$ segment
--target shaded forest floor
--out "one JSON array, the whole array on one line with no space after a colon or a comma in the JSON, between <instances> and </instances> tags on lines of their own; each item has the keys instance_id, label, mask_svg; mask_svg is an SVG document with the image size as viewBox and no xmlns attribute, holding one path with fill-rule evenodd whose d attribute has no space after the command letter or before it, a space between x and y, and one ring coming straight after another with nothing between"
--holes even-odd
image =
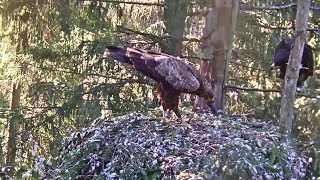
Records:
<instances>
[{"instance_id":1,"label":"shaded forest floor","mask_svg":"<svg viewBox=\"0 0 320 180\"><path fill-rule=\"evenodd\" d=\"M101 117L95 120L94 125L78 133L74 133L73 137L67 138L63 145L61 153L58 159L59 164L55 166L44 164L40 165L42 176L47 178L96 179L240 179L275 179L300 178L305 177L307 164L306 158L298 153L293 142L289 140L284 140L277 132L278 127L274 124L252 119L248 120L245 116L217 117L205 113L195 114L184 119L184 123L158 118L144 116L140 114L134 113L129 115L112 118Z\"/></svg>"}]
</instances>

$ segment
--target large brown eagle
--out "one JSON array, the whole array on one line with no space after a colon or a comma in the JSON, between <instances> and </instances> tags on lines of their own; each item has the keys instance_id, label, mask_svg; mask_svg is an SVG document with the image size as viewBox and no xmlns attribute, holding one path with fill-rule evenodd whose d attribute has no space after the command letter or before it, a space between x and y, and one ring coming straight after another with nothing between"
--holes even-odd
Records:
<instances>
[{"instance_id":1,"label":"large brown eagle","mask_svg":"<svg viewBox=\"0 0 320 180\"><path fill-rule=\"evenodd\" d=\"M208 79L200 75L200 72L188 63L177 57L162 53L158 53L139 49L114 47L115 46L108 46L105 50L103 57L110 57L121 62L131 65L138 71L158 82L155 88L156 89L157 97L163 108L164 113L171 110L175 113L178 118L182 118L178 108L179 102L179 97L181 93L187 93L197 95L203 97L207 100L207 104L213 113L216 114L216 110L214 106L213 97L213 88Z\"/></svg>"},{"instance_id":2,"label":"large brown eagle","mask_svg":"<svg viewBox=\"0 0 320 180\"><path fill-rule=\"evenodd\" d=\"M295 39L291 38L283 38L276 48L275 51L273 59L273 63L271 67L271 71L273 69L279 68L280 72L278 76L280 79L284 79L285 77L286 70L290 52L294 44ZM303 85L309 76L313 76L314 67L313 52L312 48L306 43L305 43L301 62L301 66L297 83L297 90L299 90Z\"/></svg>"}]
</instances>

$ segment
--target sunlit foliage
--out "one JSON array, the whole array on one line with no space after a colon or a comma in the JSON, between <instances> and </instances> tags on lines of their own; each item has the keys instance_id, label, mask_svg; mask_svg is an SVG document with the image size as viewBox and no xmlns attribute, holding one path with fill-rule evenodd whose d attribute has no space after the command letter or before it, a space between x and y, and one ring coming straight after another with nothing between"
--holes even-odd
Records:
<instances>
[{"instance_id":1,"label":"sunlit foliage","mask_svg":"<svg viewBox=\"0 0 320 180\"><path fill-rule=\"evenodd\" d=\"M163 0L128 0L128 2L147 3L143 5L115 2L107 2L91 0L21 0L17 1L7 0L0 0L0 52L0 77L1 81L0 100L0 165L5 164L8 130L8 122L11 116L17 116L18 130L16 168L19 175L27 169L32 168L39 157L54 158L58 153L58 147L63 137L91 124L91 120L101 116L114 116L124 114L133 111L145 112L154 108L152 86L154 82L118 63L100 57L106 45L111 45L129 46L160 51L159 41L165 38L163 16ZM295 16L295 7L278 10L240 10L238 19L234 44L234 49L238 56L233 58L229 66L230 70L229 84L265 89L280 89L280 82L269 69L275 46L283 36L292 36ZM228 91L228 99L226 111L230 114L241 114L276 121L278 116L280 104L280 93L247 92L239 91ZM191 1L188 5L188 16L185 21L186 27L184 32L185 40L182 48L183 54L196 64L199 60L200 46L198 41L201 37L204 24L204 13L210 6L211 1ZM318 136L320 125L318 120L320 116L319 100L301 97L296 101L297 115L297 134L307 140ZM315 48L316 76L310 79L306 94L316 95L320 93L319 84L319 36L311 32L308 40L311 46ZM10 111L10 103L13 83L19 83L22 87L21 99L19 108L15 111ZM286 3L288 1L275 1L248 0L242 1L241 5L264 7ZM310 28L319 28L320 10L312 10L310 14ZM130 33L121 31L122 26L142 33ZM159 39L149 35L159 35Z\"/></svg>"}]
</instances>

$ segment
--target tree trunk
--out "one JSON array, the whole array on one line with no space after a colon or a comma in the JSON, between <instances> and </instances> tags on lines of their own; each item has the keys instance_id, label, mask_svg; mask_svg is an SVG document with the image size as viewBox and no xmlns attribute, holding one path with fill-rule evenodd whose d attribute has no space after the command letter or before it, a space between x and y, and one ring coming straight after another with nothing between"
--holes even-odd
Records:
<instances>
[{"instance_id":1,"label":"tree trunk","mask_svg":"<svg viewBox=\"0 0 320 180\"><path fill-rule=\"evenodd\" d=\"M11 166L14 170L17 149L16 145L19 132L19 123L16 123L19 121L20 115L19 109L20 105L21 93L22 87L21 82L13 80L12 79L11 97L10 108L13 114L10 120L9 121L9 133L7 151L6 166ZM21 53L21 49L23 52L27 49L28 45L28 29L27 22L19 22L19 28L17 28L18 34L18 38L17 42L16 51L17 54ZM23 64L23 61L19 64L23 67L21 67L22 75L25 71L25 68Z\"/></svg>"},{"instance_id":2,"label":"tree trunk","mask_svg":"<svg viewBox=\"0 0 320 180\"><path fill-rule=\"evenodd\" d=\"M61 21L60 19L61 32L62 30L65 34L70 35L70 22L69 24L70 18L70 7L69 7L70 5L69 0L60 0L60 7L59 9Z\"/></svg>"},{"instance_id":3,"label":"tree trunk","mask_svg":"<svg viewBox=\"0 0 320 180\"><path fill-rule=\"evenodd\" d=\"M218 27L217 23L218 19L217 16L218 16L216 8L210 8L207 13L206 15L205 22L205 26L203 30L203 36L201 39L201 53L200 70L200 74L205 77L212 79L214 54L218 47L216 47L219 43L219 39L215 38L217 37L222 36L217 34L216 28ZM194 104L194 107L197 108L203 109L206 105L206 103L203 97L200 97L196 96Z\"/></svg>"},{"instance_id":4,"label":"tree trunk","mask_svg":"<svg viewBox=\"0 0 320 180\"><path fill-rule=\"evenodd\" d=\"M207 77L214 81L215 105L217 109L223 109L225 102L225 96L224 85L228 79L227 75L228 73L227 65L231 57L231 53L233 37L238 11L238 7L239 1L225 0L216 0L214 8L209 9L206 18L206 23L205 27L203 31L202 46L201 60L200 67L200 71L202 75ZM203 98L196 98L195 106L198 107L203 108L205 105Z\"/></svg>"},{"instance_id":5,"label":"tree trunk","mask_svg":"<svg viewBox=\"0 0 320 180\"><path fill-rule=\"evenodd\" d=\"M298 0L297 8L296 21L296 37L294 46L291 51L290 54L286 71L285 80L285 84L284 89L282 92L281 104L280 115L280 121L281 131L285 133L291 133L292 123L294 116L293 112L296 92L296 87L300 69L302 56L305 42L306 42L306 32L308 24L308 16L310 4L310 0Z\"/></svg>"},{"instance_id":6,"label":"tree trunk","mask_svg":"<svg viewBox=\"0 0 320 180\"><path fill-rule=\"evenodd\" d=\"M164 20L165 28L164 33L171 36L170 37L170 38L166 40L165 41L161 47L162 51L162 52L170 54L176 56L181 56L182 52L182 48L183 36L185 28L185 20L187 16L187 12L189 4L190 4L190 0L165 0L164 3Z\"/></svg>"},{"instance_id":7,"label":"tree trunk","mask_svg":"<svg viewBox=\"0 0 320 180\"><path fill-rule=\"evenodd\" d=\"M223 85L228 84L229 78L229 69L228 67L232 57L232 53L234 36L236 32L236 26L239 9L239 0L233 0L232 3L232 10L231 21L231 25L230 29L229 34L227 37L227 55L226 59L225 72ZM225 106L226 102L226 96L227 88L224 88L223 86L222 92L221 102L222 104L222 108Z\"/></svg>"},{"instance_id":8,"label":"tree trunk","mask_svg":"<svg viewBox=\"0 0 320 180\"><path fill-rule=\"evenodd\" d=\"M18 126L16 122L18 121L18 117L20 116L17 116L18 112L16 111L18 107L19 109L20 103L21 91L21 87L20 83L12 82L12 92L11 96L10 109L12 110L13 114L10 120L9 125L9 131L8 144L7 153L6 166L11 166L13 169L15 165L16 149L16 144L18 132Z\"/></svg>"}]
</instances>

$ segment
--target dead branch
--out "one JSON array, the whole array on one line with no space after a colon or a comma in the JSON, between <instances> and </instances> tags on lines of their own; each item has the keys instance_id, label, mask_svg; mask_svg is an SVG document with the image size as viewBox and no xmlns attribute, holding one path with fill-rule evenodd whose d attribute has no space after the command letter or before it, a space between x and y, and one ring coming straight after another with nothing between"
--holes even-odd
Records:
<instances>
[{"instance_id":1,"label":"dead branch","mask_svg":"<svg viewBox=\"0 0 320 180\"><path fill-rule=\"evenodd\" d=\"M313 146L319 146L320 144L320 142L311 142L311 143L303 145L300 149L299 147L300 151L301 152L302 152L308 149L309 148L311 148Z\"/></svg>"},{"instance_id":2,"label":"dead branch","mask_svg":"<svg viewBox=\"0 0 320 180\"><path fill-rule=\"evenodd\" d=\"M298 5L295 3L286 4L282 5L274 5L262 7L263 6L252 6L242 2L240 6L240 10L280 10L295 7ZM98 0L101 2L111 3L118 4L141 5L139 6L153 6L164 7L164 4L160 3L139 2L135 1L124 1L106 0ZM188 15L190 16L201 15L205 15L205 11L201 12L202 11L196 11L198 12L193 12ZM310 9L314 10L318 10L320 9L320 5L319 4L315 4L312 6L310 6ZM88 2L93 1L95 0L80 0L83 2Z\"/></svg>"},{"instance_id":3,"label":"dead branch","mask_svg":"<svg viewBox=\"0 0 320 180\"><path fill-rule=\"evenodd\" d=\"M160 36L148 33L141 32L136 30L121 26L117 26L117 31L118 31L125 34L130 35L138 35L136 34L143 36L152 40L157 43L163 43L162 40L171 38L175 38L173 37L168 35L162 36ZM195 42L199 43L200 41L200 39L196 37L185 37L181 40L191 42Z\"/></svg>"},{"instance_id":4,"label":"dead branch","mask_svg":"<svg viewBox=\"0 0 320 180\"><path fill-rule=\"evenodd\" d=\"M136 30L121 26L117 25L117 31L125 34L130 35L134 34L135 35L137 34L148 38L153 40L154 39L166 39L170 37L168 36L159 36L152 34L141 32Z\"/></svg>"},{"instance_id":5,"label":"dead branch","mask_svg":"<svg viewBox=\"0 0 320 180\"><path fill-rule=\"evenodd\" d=\"M295 30L295 27L293 26L275 26L268 24L264 24L258 23L257 25L260 27L267 29L273 29L271 30L278 29L284 29L282 30L290 29ZM316 33L314 34L320 35L320 29L316 28L309 28L306 30L314 33Z\"/></svg>"},{"instance_id":6,"label":"dead branch","mask_svg":"<svg viewBox=\"0 0 320 180\"><path fill-rule=\"evenodd\" d=\"M261 89L257 88L243 87L232 85L228 85L230 84L226 85L225 84L224 88L231 89L236 89L246 91L251 91L266 92L276 92L280 93L280 90L276 89Z\"/></svg>"},{"instance_id":7,"label":"dead branch","mask_svg":"<svg viewBox=\"0 0 320 180\"><path fill-rule=\"evenodd\" d=\"M274 5L262 7L263 6L251 6L244 3L241 3L240 9L243 10L278 10L283 9L290 8L294 6L296 7L297 5L296 3L292 3L283 5Z\"/></svg>"},{"instance_id":8,"label":"dead branch","mask_svg":"<svg viewBox=\"0 0 320 180\"><path fill-rule=\"evenodd\" d=\"M138 31L132 29L117 25L117 31L121 33L123 33L129 35L140 35L147 38L152 40L153 42L157 43L161 46L165 46L164 38L165 39L170 38L170 36L159 36L152 34L142 32Z\"/></svg>"},{"instance_id":9,"label":"dead branch","mask_svg":"<svg viewBox=\"0 0 320 180\"><path fill-rule=\"evenodd\" d=\"M264 10L281 10L289 8L296 7L296 3L292 3L288 4L280 5L263 6L252 6L242 2L239 8L241 9L239 10L247 10L251 11ZM188 16L205 16L205 15L207 12L207 10L196 10L196 11L188 13ZM312 6L310 6L310 10L319 10L320 8L320 4L315 4Z\"/></svg>"},{"instance_id":10,"label":"dead branch","mask_svg":"<svg viewBox=\"0 0 320 180\"><path fill-rule=\"evenodd\" d=\"M278 29L284 30L289 29L294 29L294 27L292 26L274 26L270 24L264 24L258 23L257 25L260 27L267 29L273 29L271 30Z\"/></svg>"},{"instance_id":11,"label":"dead branch","mask_svg":"<svg viewBox=\"0 0 320 180\"><path fill-rule=\"evenodd\" d=\"M240 6L240 10L279 10L295 7L298 5L295 3L293 3L281 5L274 5L262 7L263 6L251 6L247 4L242 2ZM320 8L320 4L315 4L312 6L310 6L310 9L313 10L319 10Z\"/></svg>"},{"instance_id":12,"label":"dead branch","mask_svg":"<svg viewBox=\"0 0 320 180\"><path fill-rule=\"evenodd\" d=\"M312 6L311 5L309 9L312 10L320 10L320 4L319 3L315 4L315 2Z\"/></svg>"},{"instance_id":13,"label":"dead branch","mask_svg":"<svg viewBox=\"0 0 320 180\"><path fill-rule=\"evenodd\" d=\"M296 3L293 3L281 5L274 5L262 7L263 6L252 6L242 2L240 6L240 10L249 10L253 11L260 10L280 10L289 8L296 7ZM131 5L148 6L153 6L164 7L164 4L160 3L154 3L142 2L128 1L124 1L106 0L98 0L101 2L111 3L118 4L127 4ZM206 14L207 10L203 11L197 11L188 13L188 16L196 16L200 15L203 16ZM312 6L310 6L310 9L313 10L319 10L320 8L320 4L315 4ZM80 0L83 2L87 2L94 1L96 0Z\"/></svg>"},{"instance_id":14,"label":"dead branch","mask_svg":"<svg viewBox=\"0 0 320 180\"><path fill-rule=\"evenodd\" d=\"M121 26L118 25L117 27L117 31L128 35L140 35L149 39L156 43L161 44L165 43L163 40L171 38L175 38L173 37L168 35L160 36L148 33L141 32L136 30ZM270 29L294 29L294 27L275 27L268 25L259 24L259 26ZM201 41L199 38L195 37L185 37L181 40L189 42L193 42L200 43ZM320 34L320 29L314 28L309 28L308 31L311 31L318 35ZM233 50L232 53L235 55L233 56L238 58L238 57L237 53ZM147 44L151 44L153 43L149 43Z\"/></svg>"},{"instance_id":15,"label":"dead branch","mask_svg":"<svg viewBox=\"0 0 320 180\"><path fill-rule=\"evenodd\" d=\"M240 64L242 63L232 61L231 63L230 61L230 64L234 64L233 65L245 68L250 69L256 71L265 71L265 72L269 70L258 68L257 68L246 65Z\"/></svg>"},{"instance_id":16,"label":"dead branch","mask_svg":"<svg viewBox=\"0 0 320 180\"><path fill-rule=\"evenodd\" d=\"M148 6L153 6L164 7L164 5L160 3L155 3L141 2L127 1L123 1L107 0L98 0L101 2L111 3L118 4L126 4L133 5ZM95 0L80 0L84 2L89 1L97 1Z\"/></svg>"},{"instance_id":17,"label":"dead branch","mask_svg":"<svg viewBox=\"0 0 320 180\"><path fill-rule=\"evenodd\" d=\"M309 28L308 31L312 32L319 36L320 36L320 29L316 28Z\"/></svg>"},{"instance_id":18,"label":"dead branch","mask_svg":"<svg viewBox=\"0 0 320 180\"><path fill-rule=\"evenodd\" d=\"M231 61L230 64L234 64L233 65L242 67L257 71L267 71L266 69L256 68L246 65L239 63L240 62ZM198 60L201 58L198 56L181 56L181 58L190 59L194 59ZM241 59L241 58L237 56L236 58L234 54L233 57L235 59ZM233 50L231 50L235 52L237 51Z\"/></svg>"},{"instance_id":19,"label":"dead branch","mask_svg":"<svg viewBox=\"0 0 320 180\"><path fill-rule=\"evenodd\" d=\"M281 93L283 92L277 89L261 89L257 88L243 87L242 87L228 84L223 87L226 89L234 89L246 91L250 91L265 92L274 92ZM297 96L302 97L309 98L320 99L320 95L312 95L297 93Z\"/></svg>"}]
</instances>

